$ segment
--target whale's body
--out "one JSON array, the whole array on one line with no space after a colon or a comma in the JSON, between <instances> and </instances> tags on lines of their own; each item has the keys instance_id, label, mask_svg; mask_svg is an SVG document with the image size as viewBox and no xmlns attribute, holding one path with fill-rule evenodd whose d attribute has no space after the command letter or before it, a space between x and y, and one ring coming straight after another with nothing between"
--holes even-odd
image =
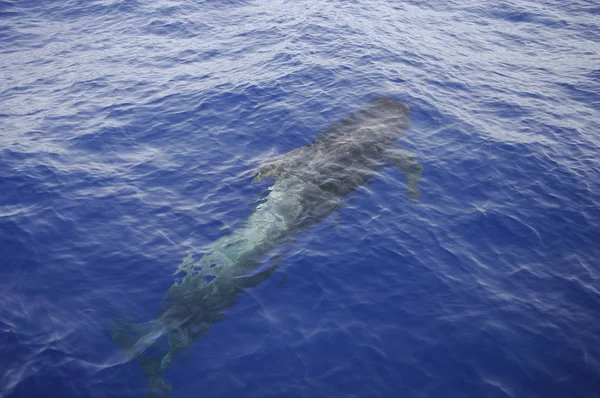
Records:
<instances>
[{"instance_id":1,"label":"whale's body","mask_svg":"<svg viewBox=\"0 0 600 398\"><path fill-rule=\"evenodd\" d=\"M268 195L241 228L211 244L203 258L195 263L189 255L177 269L186 275L167 291L168 302L155 321L148 326L119 325L112 335L131 357L138 357L150 385L149 396L168 396L171 387L163 382L163 375L179 352L190 347L192 343L208 331L209 325L223 318L223 312L235 303L240 292L248 287L255 286L272 272L273 268L256 273L260 260L289 237L324 218L341 206L345 197L367 182L381 169L390 165L396 166L406 174L408 197L418 199L418 183L422 168L412 153L396 148L396 142L409 124L409 106L399 101L385 97L377 97L360 110L320 134L313 143L265 161L258 169L255 181L265 178L274 178L275 182L269 189Z\"/></svg>"}]
</instances>

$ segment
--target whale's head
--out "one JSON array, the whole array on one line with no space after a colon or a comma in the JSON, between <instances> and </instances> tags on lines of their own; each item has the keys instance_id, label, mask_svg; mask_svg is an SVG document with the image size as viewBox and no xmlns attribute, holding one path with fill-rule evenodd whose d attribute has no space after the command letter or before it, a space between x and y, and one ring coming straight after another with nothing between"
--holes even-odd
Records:
<instances>
[{"instance_id":1,"label":"whale's head","mask_svg":"<svg viewBox=\"0 0 600 398\"><path fill-rule=\"evenodd\" d=\"M388 97L379 96L372 99L369 104L369 107L373 109L374 112L379 112L384 117L386 113L391 116L400 114L406 117L410 116L410 106L407 104L398 100Z\"/></svg>"},{"instance_id":2,"label":"whale's head","mask_svg":"<svg viewBox=\"0 0 600 398\"><path fill-rule=\"evenodd\" d=\"M410 112L410 106L405 103L389 97L378 96L372 99L366 108L366 112L372 117L383 123L395 124L404 127L408 127Z\"/></svg>"},{"instance_id":3,"label":"whale's head","mask_svg":"<svg viewBox=\"0 0 600 398\"><path fill-rule=\"evenodd\" d=\"M383 138L388 137L399 137L403 135L403 131L409 127L410 123L410 106L405 103L389 97L378 96L372 99L362 112L362 126L365 130L370 132L370 136Z\"/></svg>"}]
</instances>

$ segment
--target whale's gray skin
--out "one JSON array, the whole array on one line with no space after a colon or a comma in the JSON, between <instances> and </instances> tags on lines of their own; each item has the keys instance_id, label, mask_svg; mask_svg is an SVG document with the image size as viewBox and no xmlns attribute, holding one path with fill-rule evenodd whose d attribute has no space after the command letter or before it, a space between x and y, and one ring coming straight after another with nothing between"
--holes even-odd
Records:
<instances>
[{"instance_id":1,"label":"whale's gray skin","mask_svg":"<svg viewBox=\"0 0 600 398\"><path fill-rule=\"evenodd\" d=\"M256 273L260 260L285 240L326 217L342 205L345 197L367 182L382 168L394 165L406 174L408 196L415 201L419 196L418 182L423 169L412 153L396 147L396 142L409 124L409 106L392 98L378 97L372 100L360 111L349 116L320 134L313 143L264 161L258 169L255 181L270 177L275 180L265 201L260 204L241 228L211 244L206 255L196 262L189 255L176 270L185 274L182 280L174 284L165 295L168 301L156 320L149 325L119 324L113 332L113 336L131 358L138 357L150 385L148 396L161 397L169 395L170 386L163 382L163 374L178 354L207 332L210 325L224 317L223 312L235 303L240 292L261 282L272 272L273 268Z\"/></svg>"}]
</instances>

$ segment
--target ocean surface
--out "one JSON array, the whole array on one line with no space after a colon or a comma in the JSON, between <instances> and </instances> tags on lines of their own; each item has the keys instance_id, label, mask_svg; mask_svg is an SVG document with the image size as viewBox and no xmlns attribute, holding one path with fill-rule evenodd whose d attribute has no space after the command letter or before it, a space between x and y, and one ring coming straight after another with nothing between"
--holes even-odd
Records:
<instances>
[{"instance_id":1,"label":"ocean surface","mask_svg":"<svg viewBox=\"0 0 600 398\"><path fill-rule=\"evenodd\" d=\"M260 269L273 265L271 275L223 304L217 321L167 367L163 377L172 397L380 397L600 397L600 5L590 0L509 1L247 0L199 1L97 0L43 1L1 0L0 5L0 397L144 397L170 393L150 390L143 363L165 337L156 329L137 341L133 354L115 339L115 329L127 322L151 328L166 303L165 294L180 277L175 270L187 258L201 259L204 247L240 228L269 192L270 180L251 182L261 161L311 143L320 132L383 95L411 105L411 124L397 145L415 154L423 168L418 201L407 198L405 174L392 167L380 170L369 183L347 196L339 210L290 239L260 260Z\"/></svg>"}]
</instances>

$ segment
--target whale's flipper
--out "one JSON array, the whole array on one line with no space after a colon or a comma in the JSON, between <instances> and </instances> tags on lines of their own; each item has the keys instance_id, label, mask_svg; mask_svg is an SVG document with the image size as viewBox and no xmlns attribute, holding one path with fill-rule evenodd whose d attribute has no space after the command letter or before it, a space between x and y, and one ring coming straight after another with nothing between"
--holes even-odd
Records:
<instances>
[{"instance_id":1,"label":"whale's flipper","mask_svg":"<svg viewBox=\"0 0 600 398\"><path fill-rule=\"evenodd\" d=\"M279 261L277 263L262 271L258 273L250 275L233 278L236 286L240 293L246 289L258 286L261 282L267 279L279 266Z\"/></svg>"},{"instance_id":2,"label":"whale's flipper","mask_svg":"<svg viewBox=\"0 0 600 398\"><path fill-rule=\"evenodd\" d=\"M421 164L418 162L415 154L409 151L395 147L386 149L382 155L383 159L390 163L404 173L407 181L407 194L410 199L418 201L420 194L418 183L422 175L423 168Z\"/></svg>"}]
</instances>

